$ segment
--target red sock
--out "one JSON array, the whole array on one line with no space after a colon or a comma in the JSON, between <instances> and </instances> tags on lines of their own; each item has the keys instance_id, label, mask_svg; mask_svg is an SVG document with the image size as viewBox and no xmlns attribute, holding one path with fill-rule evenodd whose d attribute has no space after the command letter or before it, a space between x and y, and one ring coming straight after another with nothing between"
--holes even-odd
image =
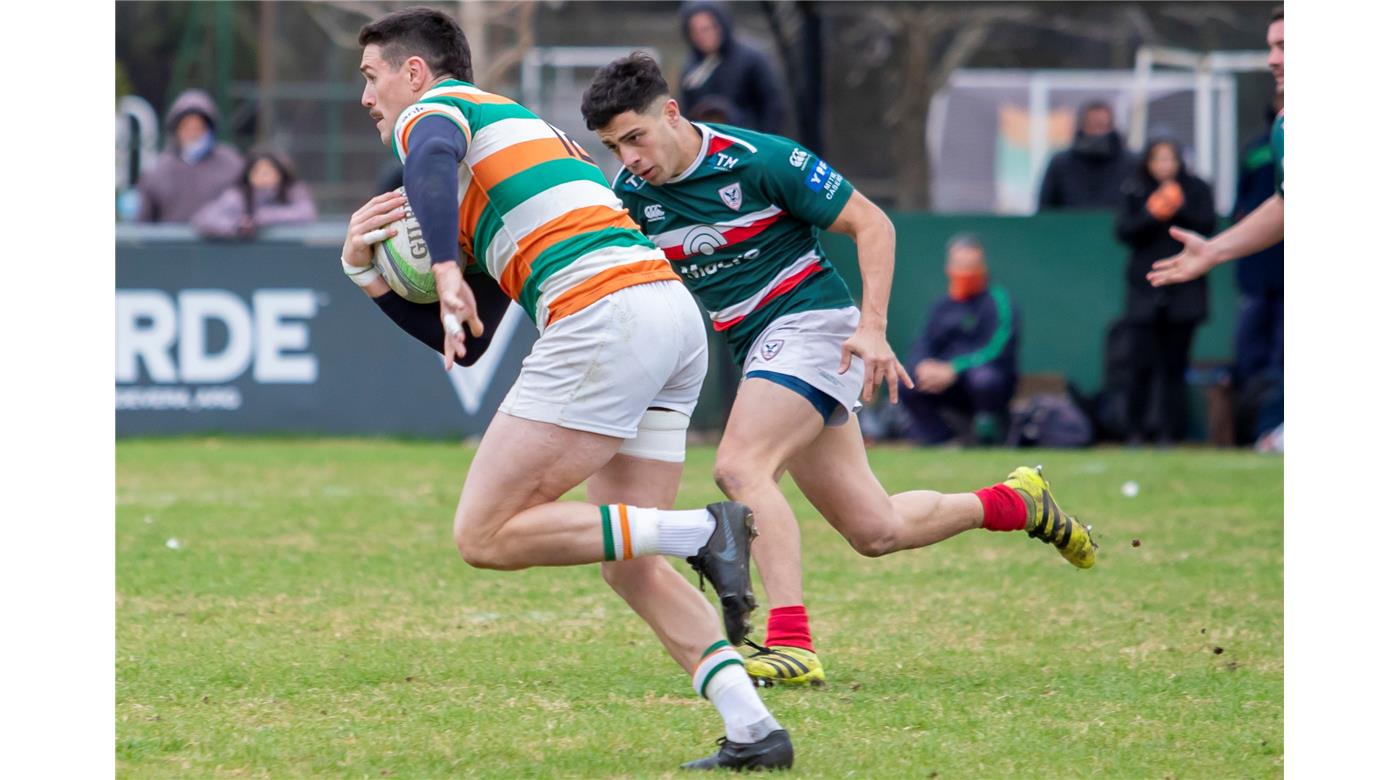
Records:
<instances>
[{"instance_id":1,"label":"red sock","mask_svg":"<svg viewBox=\"0 0 1400 780\"><path fill-rule=\"evenodd\" d=\"M795 647L814 652L807 614L802 604L772 608L769 613L765 645Z\"/></svg>"},{"instance_id":2,"label":"red sock","mask_svg":"<svg viewBox=\"0 0 1400 780\"><path fill-rule=\"evenodd\" d=\"M1024 530L1027 522L1027 507L1019 493L1005 484L997 484L974 492L983 505L983 528L994 531L1007 531Z\"/></svg>"}]
</instances>

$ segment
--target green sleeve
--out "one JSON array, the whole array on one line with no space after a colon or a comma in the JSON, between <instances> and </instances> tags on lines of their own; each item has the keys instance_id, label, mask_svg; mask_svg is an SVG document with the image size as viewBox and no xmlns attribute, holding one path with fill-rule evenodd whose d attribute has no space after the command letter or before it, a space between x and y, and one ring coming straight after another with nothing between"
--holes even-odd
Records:
<instances>
[{"instance_id":1,"label":"green sleeve","mask_svg":"<svg viewBox=\"0 0 1400 780\"><path fill-rule=\"evenodd\" d=\"M798 219L821 229L829 228L849 200L854 190L853 185L831 166L802 145L780 138L774 138L779 144L763 150L763 169L769 194L773 202Z\"/></svg>"},{"instance_id":2,"label":"green sleeve","mask_svg":"<svg viewBox=\"0 0 1400 780\"><path fill-rule=\"evenodd\" d=\"M1270 136L1270 140L1274 161L1274 174L1276 195L1277 193L1281 198L1284 194L1284 116L1281 111L1275 121Z\"/></svg>"},{"instance_id":3,"label":"green sleeve","mask_svg":"<svg viewBox=\"0 0 1400 780\"><path fill-rule=\"evenodd\" d=\"M1005 348L1011 334L1013 323L1013 315L1009 297L1004 287L992 286L989 291L996 307L997 327L987 344L976 351L959 356L949 361L954 370L960 373L968 369L988 363L998 357Z\"/></svg>"}]
</instances>

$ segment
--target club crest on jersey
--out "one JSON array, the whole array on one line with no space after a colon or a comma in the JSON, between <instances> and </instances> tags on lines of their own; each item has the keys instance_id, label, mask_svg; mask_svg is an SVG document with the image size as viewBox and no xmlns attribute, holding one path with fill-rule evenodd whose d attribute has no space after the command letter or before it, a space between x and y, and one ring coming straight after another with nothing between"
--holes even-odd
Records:
<instances>
[{"instance_id":1,"label":"club crest on jersey","mask_svg":"<svg viewBox=\"0 0 1400 780\"><path fill-rule=\"evenodd\" d=\"M740 183L736 182L718 190L718 194L726 206L736 211L740 210L743 199Z\"/></svg>"},{"instance_id":2,"label":"club crest on jersey","mask_svg":"<svg viewBox=\"0 0 1400 780\"><path fill-rule=\"evenodd\" d=\"M772 339L762 343L760 353L762 358L766 361L771 361L778 355L785 343L783 339Z\"/></svg>"}]
</instances>

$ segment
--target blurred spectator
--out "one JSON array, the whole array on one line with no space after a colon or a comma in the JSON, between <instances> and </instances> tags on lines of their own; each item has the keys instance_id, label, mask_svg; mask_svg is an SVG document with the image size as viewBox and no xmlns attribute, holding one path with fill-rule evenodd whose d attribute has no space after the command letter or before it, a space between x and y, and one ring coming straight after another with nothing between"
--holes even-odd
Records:
<instances>
[{"instance_id":1,"label":"blurred spectator","mask_svg":"<svg viewBox=\"0 0 1400 780\"><path fill-rule=\"evenodd\" d=\"M1174 286L1153 288L1145 277L1154 262L1182 251L1182 245L1167 233L1171 225L1210 235L1216 223L1211 186L1186 171L1180 148L1174 141L1158 139L1149 143L1140 168L1124 185L1116 227L1117 238L1132 249L1126 271L1127 281L1126 320L1132 356L1132 380L1127 393L1126 435L1129 443L1141 443L1152 428L1161 443L1181 440L1186 428L1186 373L1194 331L1208 313L1208 292L1205 278ZM1149 417L1149 399L1156 399L1156 413Z\"/></svg>"},{"instance_id":2,"label":"blurred spectator","mask_svg":"<svg viewBox=\"0 0 1400 780\"><path fill-rule=\"evenodd\" d=\"M181 93L171 106L166 118L167 146L152 168L143 174L138 184L140 203L136 222L187 223L196 211L213 200L238 179L243 166L243 159L233 147L216 141L215 132L218 122L218 113L211 98L203 90L191 89Z\"/></svg>"},{"instance_id":3,"label":"blurred spectator","mask_svg":"<svg viewBox=\"0 0 1400 780\"><path fill-rule=\"evenodd\" d=\"M686 117L694 121L733 125L736 112L732 102L727 98L721 95L708 95L695 103Z\"/></svg>"},{"instance_id":4,"label":"blurred spectator","mask_svg":"<svg viewBox=\"0 0 1400 780\"><path fill-rule=\"evenodd\" d=\"M910 436L922 444L938 444L958 436L984 443L1000 442L1004 434L1009 403L1017 385L1018 317L1007 290L999 285L989 285L985 253L979 239L970 234L959 234L949 241L945 271L949 280L949 293L933 305L924 330L907 361L908 370L916 385L915 391L901 391L901 400L910 418Z\"/></svg>"},{"instance_id":5,"label":"blurred spectator","mask_svg":"<svg viewBox=\"0 0 1400 780\"><path fill-rule=\"evenodd\" d=\"M271 149L255 149L250 154L238 182L229 187L217 198L200 209L191 219L191 223L202 236L209 238L252 238L258 229L269 225L305 223L316 220L317 211L309 189L299 181L290 162L286 157Z\"/></svg>"},{"instance_id":6,"label":"blurred spectator","mask_svg":"<svg viewBox=\"0 0 1400 780\"><path fill-rule=\"evenodd\" d=\"M1136 160L1126 149L1121 136L1115 128L1113 112L1108 104L1096 101L1085 104L1080 110L1074 139L1070 147L1054 155L1048 165L1042 182L1039 199L1039 210L1072 209L1114 209L1120 205L1123 184L1132 174Z\"/></svg>"},{"instance_id":7,"label":"blurred spectator","mask_svg":"<svg viewBox=\"0 0 1400 780\"><path fill-rule=\"evenodd\" d=\"M1284 360L1283 337L1284 295L1284 244L1280 242L1272 247L1240 259L1236 268L1240 305L1236 337L1236 360L1235 387L1243 389L1265 374L1276 376L1281 383ZM1271 141L1272 124L1282 107L1282 95L1265 112L1265 127L1247 142L1242 152L1233 219L1237 223L1275 194L1275 163Z\"/></svg>"},{"instance_id":8,"label":"blurred spectator","mask_svg":"<svg viewBox=\"0 0 1400 780\"><path fill-rule=\"evenodd\" d=\"M761 52L735 39L730 15L720 4L712 2L688 2L681 7L683 33L692 53L682 73L679 104L682 114L690 119L703 99L714 95L728 100L729 124L765 132L782 134L785 129L784 97L772 67Z\"/></svg>"}]
</instances>

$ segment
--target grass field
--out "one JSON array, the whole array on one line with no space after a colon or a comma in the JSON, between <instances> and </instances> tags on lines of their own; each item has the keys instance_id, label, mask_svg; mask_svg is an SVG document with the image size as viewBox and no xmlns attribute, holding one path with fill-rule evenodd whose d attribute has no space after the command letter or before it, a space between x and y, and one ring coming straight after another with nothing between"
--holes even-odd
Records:
<instances>
[{"instance_id":1,"label":"grass field","mask_svg":"<svg viewBox=\"0 0 1400 780\"><path fill-rule=\"evenodd\" d=\"M439 443L191 439L117 443L117 762L120 777L452 777L667 776L682 762L710 752L722 729L716 715L592 567L500 573L473 570L458 561L450 536L451 515L470 451ZM1201 451L967 452L879 449L870 457L889 489L972 489L999 479L1016 464L1043 462L1063 505L1095 525L1101 544L1098 567L1082 573L1025 535L971 532L934 547L877 560L860 558L789 486L804 532L808 606L832 684L825 690L770 690L762 694L797 745L796 777L1233 778L1283 775L1283 462L1249 453ZM709 476L713 449L692 450L680 503L694 505L715 499ZM1120 488L1130 479L1142 487L1131 499Z\"/></svg>"}]
</instances>

